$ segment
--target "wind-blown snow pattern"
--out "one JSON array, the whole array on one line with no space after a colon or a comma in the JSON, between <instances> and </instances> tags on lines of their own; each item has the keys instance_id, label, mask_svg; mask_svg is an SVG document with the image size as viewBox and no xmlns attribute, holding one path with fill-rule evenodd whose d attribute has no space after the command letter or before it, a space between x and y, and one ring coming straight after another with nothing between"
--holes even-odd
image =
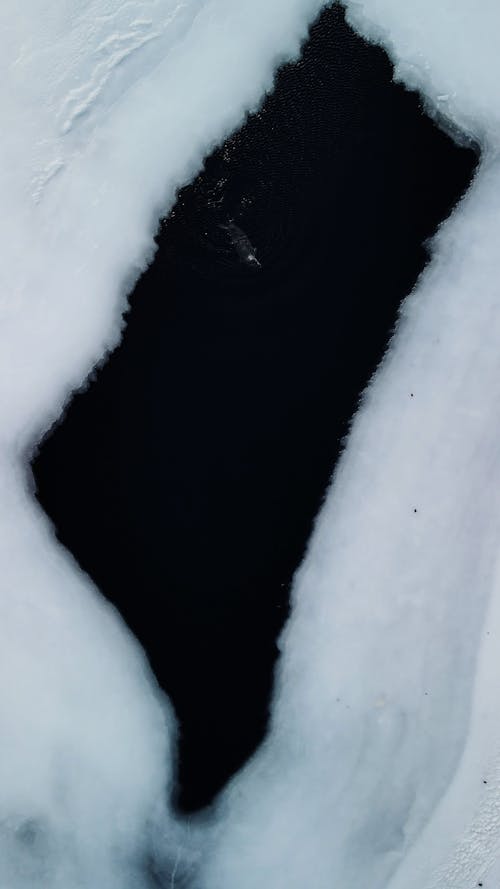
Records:
<instances>
[{"instance_id":1,"label":"wind-blown snow pattern","mask_svg":"<svg viewBox=\"0 0 500 889\"><path fill-rule=\"evenodd\" d=\"M5 1L1 10L0 148L1 239L0 388L0 604L0 889L147 889L149 860L160 885L212 889L337 889L466 889L477 882L494 886L500 878L500 715L496 682L500 628L500 419L500 104L498 95L500 14L496 0L360 0L346 3L348 15L360 33L385 45L403 82L423 93L428 109L461 138L464 134L482 143L483 161L470 192L435 238L432 262L405 304L389 352L365 395L295 585L292 616L283 635L270 734L260 751L224 793L212 818L190 833L165 810L175 729L169 706L154 684L144 656L118 617L60 547L26 487L23 463L28 449L60 414L70 393L118 341L126 294L152 254L154 226L213 145L221 142L270 87L277 63L296 54L321 0L54 0L49 4Z\"/></svg>"}]
</instances>

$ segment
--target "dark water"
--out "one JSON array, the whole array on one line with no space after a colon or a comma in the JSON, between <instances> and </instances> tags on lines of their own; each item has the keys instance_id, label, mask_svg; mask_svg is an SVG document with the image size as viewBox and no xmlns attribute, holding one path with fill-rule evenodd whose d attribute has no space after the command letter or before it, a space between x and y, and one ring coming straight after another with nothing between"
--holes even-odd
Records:
<instances>
[{"instance_id":1,"label":"dark water","mask_svg":"<svg viewBox=\"0 0 500 889\"><path fill-rule=\"evenodd\" d=\"M400 302L427 260L423 244L469 183L477 159L473 151L457 147L423 115L417 98L391 82L392 68L382 51L363 42L348 29L338 8L328 8L314 27L301 61L282 70L262 111L208 160L203 174L181 194L173 215L160 229L156 259L134 290L124 341L85 394L76 396L62 424L45 443L33 466L40 501L54 522L60 539L121 612L146 649L158 680L171 697L181 724L178 804L187 810L206 804L259 743L265 731L277 636L286 616L290 581L301 557L357 399L384 350Z\"/></svg>"}]
</instances>

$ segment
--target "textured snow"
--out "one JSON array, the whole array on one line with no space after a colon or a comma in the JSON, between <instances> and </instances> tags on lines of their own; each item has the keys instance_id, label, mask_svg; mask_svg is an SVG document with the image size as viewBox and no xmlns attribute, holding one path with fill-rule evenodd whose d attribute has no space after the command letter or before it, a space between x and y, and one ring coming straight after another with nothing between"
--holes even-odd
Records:
<instances>
[{"instance_id":1,"label":"textured snow","mask_svg":"<svg viewBox=\"0 0 500 889\"><path fill-rule=\"evenodd\" d=\"M145 857L151 855L167 886L188 885L194 889L328 889L343 886L377 889L459 889L500 878L500 722L496 681L500 627L499 549L500 533L500 250L500 105L498 97L500 11L494 0L360 0L345 4L354 27L389 50L399 79L422 92L429 111L460 138L471 135L483 146L483 160L473 187L434 240L433 260L405 305L390 350L365 396L296 582L292 616L283 635L270 734L262 749L228 788L211 819L188 830L164 809L175 723L140 650L119 618L56 543L52 531L27 490L23 466L28 448L59 415L70 393L119 338L126 293L152 254L154 225L207 154L263 98L278 62L295 54L321 0L184 0L54 0L49 4L5 0L0 11L1 216L0 405L0 725L0 889L146 889Z\"/></svg>"},{"instance_id":2,"label":"textured snow","mask_svg":"<svg viewBox=\"0 0 500 889\"><path fill-rule=\"evenodd\" d=\"M226 0L22 0L7 0L0 7L0 118L0 179L2 264L0 270L0 610L0 889L96 889L148 886L144 860L150 855L169 881L172 866L179 878L187 866L183 832L165 812L174 728L169 706L156 687L143 654L119 618L61 548L27 488L24 465L28 449L59 415L70 393L119 340L127 292L152 255L154 231L160 214L170 209L176 190L197 172L206 153L235 127L271 87L276 64L297 53L320 0L275 0L270 10L264 0L247 4Z\"/></svg>"}]
</instances>

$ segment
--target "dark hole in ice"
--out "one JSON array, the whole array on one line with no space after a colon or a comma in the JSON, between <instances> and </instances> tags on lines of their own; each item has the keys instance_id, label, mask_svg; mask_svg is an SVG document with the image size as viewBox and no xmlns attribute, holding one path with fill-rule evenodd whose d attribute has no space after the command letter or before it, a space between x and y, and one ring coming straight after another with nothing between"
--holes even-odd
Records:
<instances>
[{"instance_id":1,"label":"dark hole in ice","mask_svg":"<svg viewBox=\"0 0 500 889\"><path fill-rule=\"evenodd\" d=\"M75 397L62 423L45 442L33 465L40 503L54 521L58 536L109 599L113 601L145 647L158 680L171 697L181 725L178 806L188 811L206 804L260 743L266 728L277 636L287 615L289 584L303 552L359 395L384 351L401 299L408 293L428 258L423 244L469 184L478 158L471 148L458 147L423 114L417 97L391 82L392 70L385 53L354 35L337 6L326 9L313 28L300 62L283 68L262 110L208 159L204 172L181 193L171 218L160 227L156 259L134 289L124 340L86 392Z\"/></svg>"}]
</instances>

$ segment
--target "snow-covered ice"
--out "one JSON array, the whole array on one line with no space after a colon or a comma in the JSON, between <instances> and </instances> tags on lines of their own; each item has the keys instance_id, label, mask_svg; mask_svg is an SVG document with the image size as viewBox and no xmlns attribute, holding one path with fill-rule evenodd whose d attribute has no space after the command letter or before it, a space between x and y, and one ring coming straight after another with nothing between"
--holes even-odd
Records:
<instances>
[{"instance_id":1,"label":"snow-covered ice","mask_svg":"<svg viewBox=\"0 0 500 889\"><path fill-rule=\"evenodd\" d=\"M5 1L0 8L0 117L0 178L2 263L0 270L0 606L0 889L98 887L109 889L148 885L143 866L155 843L168 873L169 852L180 876L180 834L165 810L174 725L168 704L157 688L142 652L120 619L61 548L27 488L24 466L30 447L59 415L70 393L119 340L127 292L152 255L154 233L160 214L169 210L177 190L197 172L204 158L261 100L280 61L295 55L321 2L309 0L257 0L249 4L225 0L55 0L50 3Z\"/></svg>"},{"instance_id":2,"label":"snow-covered ice","mask_svg":"<svg viewBox=\"0 0 500 889\"><path fill-rule=\"evenodd\" d=\"M482 162L472 188L434 239L432 261L404 306L389 352L366 393L294 587L292 616L283 635L270 734L260 751L224 793L213 818L189 835L165 808L169 753L176 734L168 704L155 685L143 655L118 616L60 548L27 488L23 466L29 448L59 415L70 393L119 340L126 293L152 255L154 226L213 145L221 141L263 97L279 61L295 55L321 0L55 0L50 5L6 0L0 11L1 56L0 105L1 284L0 337L0 606L0 889L146 888L145 857L165 858L165 885L174 884L193 863L192 889L330 889L347 885L373 889L461 889L500 877L500 713L496 683L500 621L499 545L500 539L500 100L500 10L493 0L351 0L345 7L359 33L384 44L396 66L396 76L422 93L429 111L458 138L474 138L483 148Z\"/></svg>"},{"instance_id":3,"label":"snow-covered ice","mask_svg":"<svg viewBox=\"0 0 500 889\"><path fill-rule=\"evenodd\" d=\"M463 889L482 882L486 887L500 872L500 704L496 680L500 626L500 457L500 349L500 105L498 92L500 15L496 4L421 0L354 0L346 5L349 20L361 34L384 45L396 65L396 77L422 94L428 110L459 139L472 138L482 146L482 162L472 188L434 239L431 263L403 307L396 334L381 367L368 388L295 583L293 613L281 640L282 654L274 701L272 730L266 744L229 789L221 803L213 853L204 870L203 889L326 887L354 886L373 889Z\"/></svg>"}]
</instances>

